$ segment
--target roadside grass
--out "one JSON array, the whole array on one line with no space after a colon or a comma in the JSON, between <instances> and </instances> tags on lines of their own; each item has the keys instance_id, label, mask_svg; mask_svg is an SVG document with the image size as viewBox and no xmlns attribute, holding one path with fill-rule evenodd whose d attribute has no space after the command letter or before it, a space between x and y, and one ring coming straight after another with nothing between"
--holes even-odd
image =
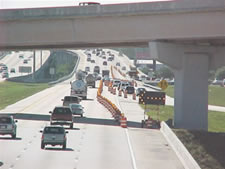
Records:
<instances>
[{"instance_id":1,"label":"roadside grass","mask_svg":"<svg viewBox=\"0 0 225 169\"><path fill-rule=\"evenodd\" d=\"M25 83L19 83L6 81L0 83L0 110L5 108L7 106L25 98L32 95L49 87L49 85L45 83L41 84Z\"/></svg>"},{"instance_id":2,"label":"roadside grass","mask_svg":"<svg viewBox=\"0 0 225 169\"><path fill-rule=\"evenodd\" d=\"M185 146L197 162L201 168L208 169L225 169L225 159L224 161L225 153L225 114L224 112L208 111L208 120L209 126L208 131L196 131L181 129L173 129L174 132L180 140ZM159 106L159 114L156 110L157 106L151 105L147 105L146 108L152 110L147 112L148 115L157 120L159 118L160 121L165 121L169 119L173 119L173 113L174 109L173 106ZM139 105L144 109L145 105Z\"/></svg>"},{"instance_id":3,"label":"roadside grass","mask_svg":"<svg viewBox=\"0 0 225 169\"><path fill-rule=\"evenodd\" d=\"M209 123L208 131L211 132L225 132L225 112L208 111L208 125ZM151 110L147 112L148 115L152 117L152 118L157 120L158 119L161 121L165 121L169 119L173 119L174 113L174 107L172 106L159 106L159 116L156 109L158 107L154 105L147 105L146 108ZM140 106L144 109L145 106L143 105Z\"/></svg>"},{"instance_id":4,"label":"roadside grass","mask_svg":"<svg viewBox=\"0 0 225 169\"><path fill-rule=\"evenodd\" d=\"M211 105L221 106L225 106L225 87L217 86L209 86L208 91L208 103ZM173 97L174 97L174 86L168 86L168 87L165 91L168 96Z\"/></svg>"}]
</instances>

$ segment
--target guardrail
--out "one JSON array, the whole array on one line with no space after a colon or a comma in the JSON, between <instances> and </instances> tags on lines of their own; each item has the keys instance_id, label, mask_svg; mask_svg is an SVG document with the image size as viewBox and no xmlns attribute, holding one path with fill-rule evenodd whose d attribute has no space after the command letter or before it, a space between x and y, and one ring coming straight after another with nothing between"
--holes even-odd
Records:
<instances>
[{"instance_id":1,"label":"guardrail","mask_svg":"<svg viewBox=\"0 0 225 169\"><path fill-rule=\"evenodd\" d=\"M50 85L53 85L61 82L71 78L75 73L77 69L80 59L80 57L81 56L77 55L78 58L75 66L73 70L70 74L59 79L55 81L47 83ZM74 52L68 51L66 52L72 53Z\"/></svg>"}]
</instances>

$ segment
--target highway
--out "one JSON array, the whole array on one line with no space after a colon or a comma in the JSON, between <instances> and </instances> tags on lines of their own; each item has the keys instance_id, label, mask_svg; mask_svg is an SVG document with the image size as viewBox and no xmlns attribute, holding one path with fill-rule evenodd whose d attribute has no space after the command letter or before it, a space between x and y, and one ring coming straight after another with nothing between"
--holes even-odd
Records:
<instances>
[{"instance_id":1,"label":"highway","mask_svg":"<svg viewBox=\"0 0 225 169\"><path fill-rule=\"evenodd\" d=\"M33 70L33 51L22 51L18 52L12 52L12 53L7 55L0 60L0 63L3 63L7 65L9 74L9 77L14 77L28 74L26 73L20 73L19 70L19 66L27 66L31 67L32 72ZM35 67L37 71L41 66L41 55L40 51L36 51L36 55L35 53L36 58ZM42 51L42 63L43 65L49 56L50 54L50 51ZM15 68L15 73L12 73L10 72L11 68ZM2 81L5 79L0 76L0 81ZM23 63L25 59L29 61L27 63ZM23 56L23 58L18 57L20 56Z\"/></svg>"},{"instance_id":2,"label":"highway","mask_svg":"<svg viewBox=\"0 0 225 169\"><path fill-rule=\"evenodd\" d=\"M12 139L7 136L0 136L0 161L2 164L1 169L38 169L42 168L49 169L85 169L89 168L94 169L147 169L151 168L156 169L163 169L167 168L174 169L180 169L184 168L178 158L165 139L160 131L155 129L144 129L140 128L140 121L143 117L143 111L136 102L130 98L120 98L107 92L106 87L104 87L103 95L108 98L117 105L128 118L128 128L121 128L118 124L112 117L108 110L98 103L96 98L97 92L97 88L88 88L88 99L81 102L85 110L84 118L74 117L74 129L67 129L69 132L67 136L67 150L62 150L59 146L54 147L48 146L43 150L40 148L41 144L41 133L39 132L44 126L49 125L49 111L58 105L62 105L61 99L66 95L70 95L70 81L74 79L68 80L11 105L0 112L3 113L15 113L18 120L17 132L17 139ZM102 64L103 59L95 56L96 64L86 62L86 56L82 50L77 51L80 57L80 62L78 68L84 70L85 66L90 66L92 72L94 65L98 64L103 69L109 69L111 64L104 66ZM114 65L120 57L115 56L116 61L112 62ZM120 76L119 74L115 72L116 76Z\"/></svg>"}]
</instances>

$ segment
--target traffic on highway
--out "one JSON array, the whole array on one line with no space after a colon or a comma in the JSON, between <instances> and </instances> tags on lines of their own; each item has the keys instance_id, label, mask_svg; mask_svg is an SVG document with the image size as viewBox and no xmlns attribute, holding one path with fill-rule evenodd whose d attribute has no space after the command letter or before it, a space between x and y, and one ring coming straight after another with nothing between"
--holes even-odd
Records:
<instances>
[{"instance_id":1,"label":"traffic on highway","mask_svg":"<svg viewBox=\"0 0 225 169\"><path fill-rule=\"evenodd\" d=\"M6 107L0 111L0 169L38 169L42 168L51 169L60 169L65 168L78 169L116 169L169 168L180 169L184 168L183 164L159 129L159 126L152 123L142 124L143 120L147 118L143 110L139 105L140 100L137 98L145 92L154 90L144 86L143 81L136 81L138 72L134 67L133 63L125 56L114 50L108 49L88 49L84 50L73 50L80 58L76 72L73 77ZM31 60L24 64L24 59L31 57L33 53L14 52L12 57L18 59L14 64L5 56L1 62L7 66L10 71L14 67L16 72L18 72L18 67L25 64L33 65ZM10 72L9 77L14 73Z\"/></svg>"}]
</instances>

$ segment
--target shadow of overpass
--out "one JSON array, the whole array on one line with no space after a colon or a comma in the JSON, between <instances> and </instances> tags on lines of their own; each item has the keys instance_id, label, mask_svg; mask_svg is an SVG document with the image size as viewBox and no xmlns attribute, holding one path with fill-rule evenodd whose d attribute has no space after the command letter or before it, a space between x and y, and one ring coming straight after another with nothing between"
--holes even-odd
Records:
<instances>
[{"instance_id":1,"label":"shadow of overpass","mask_svg":"<svg viewBox=\"0 0 225 169\"><path fill-rule=\"evenodd\" d=\"M113 126L120 126L120 123L117 121L113 119L104 119L100 118L82 117L78 117L74 116L73 118L73 122L75 123L86 124L98 125ZM50 121L50 115L37 114L29 113L0 113L3 115L11 115L16 119L21 120L25 120L42 121ZM141 128L141 122L138 122L128 121L127 124L128 127L137 128Z\"/></svg>"}]
</instances>

